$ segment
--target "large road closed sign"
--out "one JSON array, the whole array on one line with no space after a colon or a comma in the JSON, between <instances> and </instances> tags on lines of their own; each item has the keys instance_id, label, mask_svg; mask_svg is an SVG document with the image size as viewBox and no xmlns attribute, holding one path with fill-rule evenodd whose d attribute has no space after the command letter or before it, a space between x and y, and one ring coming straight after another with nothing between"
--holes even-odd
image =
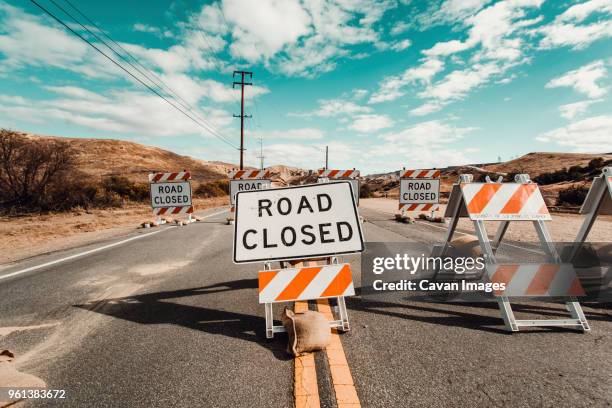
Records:
<instances>
[{"instance_id":1,"label":"large road closed sign","mask_svg":"<svg viewBox=\"0 0 612 408\"><path fill-rule=\"evenodd\" d=\"M301 259L364 251L363 235L350 182L337 182L237 193L236 200L233 259L235 263L241 263L274 260Z\"/></svg>"},{"instance_id":2,"label":"large road closed sign","mask_svg":"<svg viewBox=\"0 0 612 408\"><path fill-rule=\"evenodd\" d=\"M439 203L440 179L400 179L400 204L435 204Z\"/></svg>"},{"instance_id":3,"label":"large road closed sign","mask_svg":"<svg viewBox=\"0 0 612 408\"><path fill-rule=\"evenodd\" d=\"M235 198L237 193L245 191L251 191L267 189L271 188L271 181L267 179L231 179L230 182L230 197L231 205L234 206L235 204Z\"/></svg>"},{"instance_id":4,"label":"large road closed sign","mask_svg":"<svg viewBox=\"0 0 612 408\"><path fill-rule=\"evenodd\" d=\"M181 182L168 182L152 183L150 184L151 192L151 203L153 208L183 207L192 206L192 201L191 186L189 181L185 181Z\"/></svg>"}]
</instances>

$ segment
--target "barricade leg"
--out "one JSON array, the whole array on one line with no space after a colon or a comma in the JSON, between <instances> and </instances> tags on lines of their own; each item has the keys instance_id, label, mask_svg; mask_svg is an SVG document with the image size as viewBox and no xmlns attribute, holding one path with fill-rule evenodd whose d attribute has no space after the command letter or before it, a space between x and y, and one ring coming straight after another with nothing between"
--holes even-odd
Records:
<instances>
[{"instance_id":1,"label":"barricade leg","mask_svg":"<svg viewBox=\"0 0 612 408\"><path fill-rule=\"evenodd\" d=\"M337 298L338 305L340 318L340 323L341 327L338 327L341 331L346 332L350 330L349 320L348 319L348 314L345 301L345 299L343 296Z\"/></svg>"},{"instance_id":2,"label":"barricade leg","mask_svg":"<svg viewBox=\"0 0 612 408\"><path fill-rule=\"evenodd\" d=\"M506 297L502 297L498 300L498 304L505 326L508 331L515 332L519 331L519 330L511 305L509 299Z\"/></svg>"}]
</instances>

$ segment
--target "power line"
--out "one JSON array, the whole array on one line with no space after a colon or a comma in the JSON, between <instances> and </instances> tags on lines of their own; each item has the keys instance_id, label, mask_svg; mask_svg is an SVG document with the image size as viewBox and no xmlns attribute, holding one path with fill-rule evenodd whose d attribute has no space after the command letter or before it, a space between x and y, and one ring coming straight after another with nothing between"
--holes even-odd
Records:
<instances>
[{"instance_id":1,"label":"power line","mask_svg":"<svg viewBox=\"0 0 612 408\"><path fill-rule=\"evenodd\" d=\"M213 125L196 112L191 105L173 90L162 80L144 66L131 54L115 41L107 34L94 22L89 18L68 0L63 0L68 4L96 28L106 37L120 48L145 70L149 72L163 83L167 89L165 89L135 66L121 54L94 33L55 1L54 0L50 0L53 4L84 29L91 35L103 44L115 54L146 78L155 86L161 90L165 90L168 94L172 94L179 105L193 114L204 124L206 129L212 134L221 139L224 139L226 143L231 143L227 138L222 135L215 129ZM186 106L177 100L177 98L185 102Z\"/></svg>"},{"instance_id":2,"label":"power line","mask_svg":"<svg viewBox=\"0 0 612 408\"><path fill-rule=\"evenodd\" d=\"M35 0L29 0L36 6L64 27L89 45L119 68L125 72L148 89L173 107L185 116L223 142L234 148L237 148L215 132L187 113L163 95L149 85L144 82L123 66L79 33L73 29L67 24L54 14L41 5Z\"/></svg>"}]
</instances>

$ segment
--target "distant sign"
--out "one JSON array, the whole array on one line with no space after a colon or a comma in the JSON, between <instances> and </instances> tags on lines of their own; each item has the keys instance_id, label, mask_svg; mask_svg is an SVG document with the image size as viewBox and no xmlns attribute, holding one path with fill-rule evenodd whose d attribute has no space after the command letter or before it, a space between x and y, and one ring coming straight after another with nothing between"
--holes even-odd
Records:
<instances>
[{"instance_id":1,"label":"distant sign","mask_svg":"<svg viewBox=\"0 0 612 408\"><path fill-rule=\"evenodd\" d=\"M401 204L437 204L439 201L440 179L418 179L400 179L400 195L399 199Z\"/></svg>"},{"instance_id":2,"label":"distant sign","mask_svg":"<svg viewBox=\"0 0 612 408\"><path fill-rule=\"evenodd\" d=\"M346 182L317 184L237 193L236 200L233 259L235 263L239 263L287 259L298 259L327 256L338 254L360 252L364 250L363 238L358 214L350 183Z\"/></svg>"},{"instance_id":3,"label":"distant sign","mask_svg":"<svg viewBox=\"0 0 612 408\"><path fill-rule=\"evenodd\" d=\"M187 207L192 205L192 198L190 182L186 181L180 182L169 182L151 183L151 202L152 208Z\"/></svg>"},{"instance_id":4,"label":"distant sign","mask_svg":"<svg viewBox=\"0 0 612 408\"><path fill-rule=\"evenodd\" d=\"M235 198L237 193L245 191L251 191L267 189L271 188L271 181L267 179L230 179L230 195L231 205L234 206L235 204Z\"/></svg>"},{"instance_id":5,"label":"distant sign","mask_svg":"<svg viewBox=\"0 0 612 408\"><path fill-rule=\"evenodd\" d=\"M359 206L360 190L360 183L358 179L344 179L341 181L346 181L350 182L357 206ZM326 177L320 177L318 178L317 179L317 183L328 183L330 182L330 178Z\"/></svg>"}]
</instances>

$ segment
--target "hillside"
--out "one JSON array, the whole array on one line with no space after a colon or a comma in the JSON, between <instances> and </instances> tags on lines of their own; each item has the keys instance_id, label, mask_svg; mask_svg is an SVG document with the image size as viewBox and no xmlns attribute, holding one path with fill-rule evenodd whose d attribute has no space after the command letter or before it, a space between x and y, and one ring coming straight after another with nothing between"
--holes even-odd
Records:
<instances>
[{"instance_id":1,"label":"hillside","mask_svg":"<svg viewBox=\"0 0 612 408\"><path fill-rule=\"evenodd\" d=\"M472 165L454 166L441 169L441 194L443 202L448 195L453 184L457 181L460 174L473 174L476 180L481 180L488 176L496 180L500 175L506 178L515 173L525 173L530 175L532 179L543 174L568 169L573 166L586 167L592 159L600 158L604 161L612 160L612 154L553 153L549 152L534 152L506 162L485 165L481 167ZM549 207L556 205L559 192L571 187L590 187L592 176L599 174L599 169L569 180L548 184L540 187ZM399 195L399 184L396 178L397 172L366 176L366 183L375 197L385 196L396 199Z\"/></svg>"},{"instance_id":2,"label":"hillside","mask_svg":"<svg viewBox=\"0 0 612 408\"><path fill-rule=\"evenodd\" d=\"M46 139L68 141L76 154L76 164L80 171L95 177L118 175L124 176L135 182L147 182L149 173L159 171L179 171L185 169L190 171L195 182L198 183L226 178L229 171L238 167L238 165L219 161L205 161L186 156L180 155L164 149L121 140L85 138L72 138L49 136L44 136L22 133L23 136L35 141L42 141ZM267 167L273 173L273 180L283 184L291 183L291 181L304 175L306 171L298 168L281 165ZM250 170L254 167L246 167Z\"/></svg>"},{"instance_id":3,"label":"hillside","mask_svg":"<svg viewBox=\"0 0 612 408\"><path fill-rule=\"evenodd\" d=\"M28 134L24 135L32 140L55 139L69 142L76 155L77 168L88 175L99 176L122 175L134 181L143 182L149 181L147 177L150 172L161 171L178 171L186 169L192 173L192 177L199 181L209 181L226 177L226 171L234 165L218 162L208 162L177 154L163 149L120 140L104 139L51 137Z\"/></svg>"}]
</instances>

